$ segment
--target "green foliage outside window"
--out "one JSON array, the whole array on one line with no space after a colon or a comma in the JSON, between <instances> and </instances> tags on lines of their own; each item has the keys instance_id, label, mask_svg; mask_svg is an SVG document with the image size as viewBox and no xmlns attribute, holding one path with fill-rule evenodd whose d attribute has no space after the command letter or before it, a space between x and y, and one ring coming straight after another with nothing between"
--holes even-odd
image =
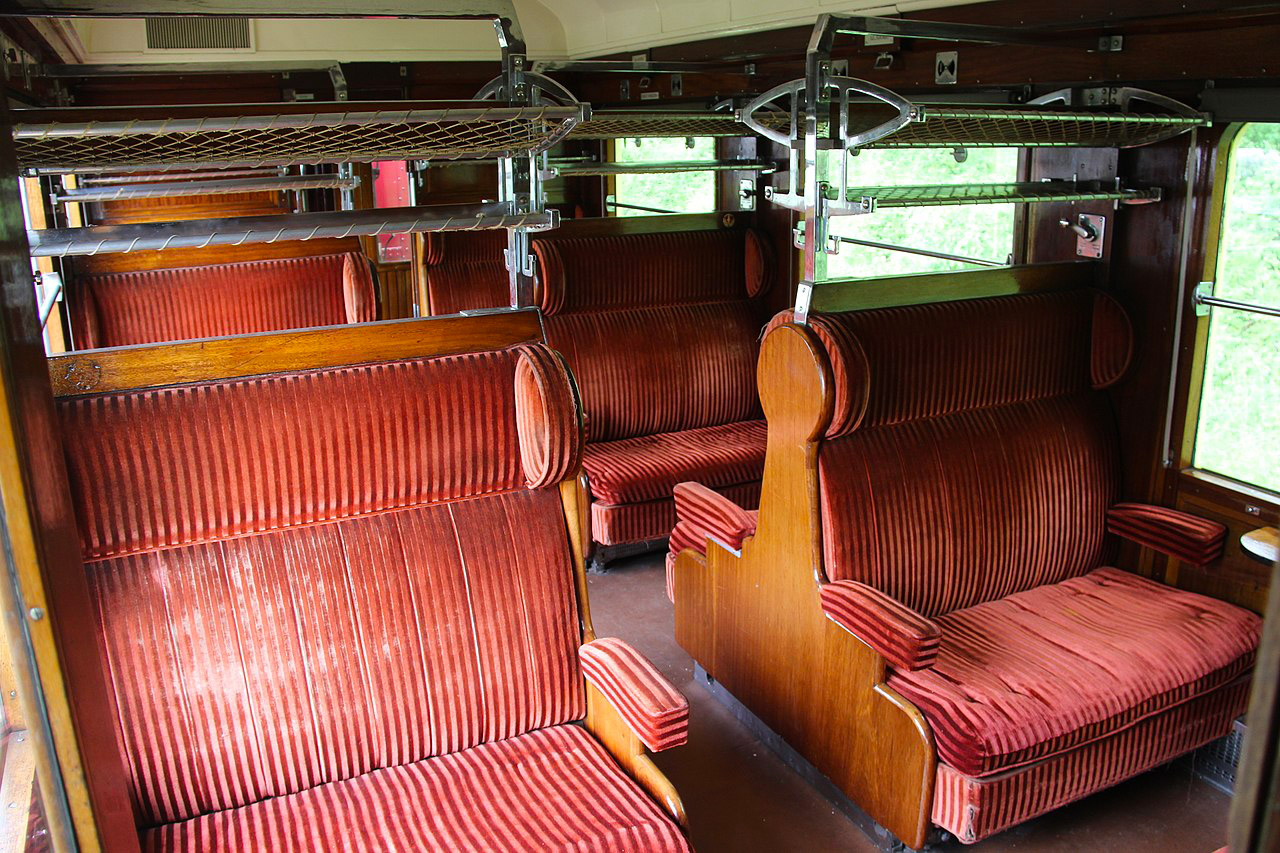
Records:
<instances>
[{"instance_id":1,"label":"green foliage outside window","mask_svg":"<svg viewBox=\"0 0 1280 853\"><path fill-rule=\"evenodd\" d=\"M1227 308L1212 308L1193 465L1274 491L1280 491L1280 319ZM1239 132L1229 162L1217 266L1215 294L1223 298L1263 305L1280 306L1280 124L1250 123Z\"/></svg>"},{"instance_id":2,"label":"green foliage outside window","mask_svg":"<svg viewBox=\"0 0 1280 853\"><path fill-rule=\"evenodd\" d=\"M615 178L615 200L621 203L684 213L711 212L715 210L715 172L620 175ZM615 161L619 163L708 160L716 160L714 139L710 137L695 137L691 149L686 138L617 139L615 145ZM618 207L615 213L619 216L647 216L653 212Z\"/></svg>"},{"instance_id":3,"label":"green foliage outside window","mask_svg":"<svg viewBox=\"0 0 1280 853\"><path fill-rule=\"evenodd\" d=\"M909 208L886 210L867 215L832 218L833 234L1005 263L1013 248L1014 204ZM1005 183L1017 181L1018 156L1016 149L970 149L964 163L957 162L948 149L865 150L849 160L849 186ZM828 278L866 278L938 271L979 269L974 265L842 243L839 254L828 257ZM838 186L839 176L834 163L829 180Z\"/></svg>"}]
</instances>

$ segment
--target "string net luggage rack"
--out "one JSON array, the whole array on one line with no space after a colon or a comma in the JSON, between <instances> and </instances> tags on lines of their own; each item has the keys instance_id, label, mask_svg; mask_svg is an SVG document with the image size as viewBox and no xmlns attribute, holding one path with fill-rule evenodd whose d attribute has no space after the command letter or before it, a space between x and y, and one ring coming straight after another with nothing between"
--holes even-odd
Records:
<instances>
[{"instance_id":1,"label":"string net luggage rack","mask_svg":"<svg viewBox=\"0 0 1280 853\"><path fill-rule=\"evenodd\" d=\"M1157 143L1211 124L1212 117L1163 95L1122 86L1076 93L1064 88L1020 106L918 103L872 82L833 74L831 55L838 34L891 34L897 37L993 43L1057 43L1060 34L858 16L845 17L823 14L816 23L806 53L805 76L766 91L735 112L735 118L757 134L788 149L788 190L766 187L766 199L804 215L794 241L804 253L804 272L796 295L795 322L806 323L816 285L827 279L827 256L838 253L842 239L830 232L832 216L866 215L882 209L969 204L1068 202L1108 200L1118 204L1145 204L1161 200L1160 187L1135 188L1071 179L1021 183L876 187L849 186L849 160L862 149L930 149L1082 147L1125 148ZM1071 108L1082 99L1090 109Z\"/></svg>"},{"instance_id":2,"label":"string net luggage rack","mask_svg":"<svg viewBox=\"0 0 1280 853\"><path fill-rule=\"evenodd\" d=\"M12 110L9 118L20 171L33 176L79 174L93 177L93 187L62 192L65 201L190 194L195 188L179 186L180 181L136 181L137 173L196 172L214 179L198 181L200 192L236 192L254 189L295 189L323 186L348 192L353 185L348 164L385 160L496 161L499 166L498 201L474 205L338 211L123 225L29 230L32 256L61 256L349 236L505 228L509 236L505 259L510 274L512 308L530 305L534 286L529 234L559 226L557 211L546 209L537 160L591 115L591 109L554 81L530 72L512 6L495 1L495 13L429 14L433 18L491 18L502 55L502 73L468 102L315 102L238 105ZM338 163L338 176L269 174L266 169ZM108 184L111 175L127 179Z\"/></svg>"}]
</instances>

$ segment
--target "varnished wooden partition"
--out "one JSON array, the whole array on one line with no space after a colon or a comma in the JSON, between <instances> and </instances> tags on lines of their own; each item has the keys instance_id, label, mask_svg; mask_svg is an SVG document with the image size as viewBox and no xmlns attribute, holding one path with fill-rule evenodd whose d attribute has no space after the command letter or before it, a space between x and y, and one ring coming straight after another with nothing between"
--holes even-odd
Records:
<instances>
[{"instance_id":1,"label":"varnished wooden partition","mask_svg":"<svg viewBox=\"0 0 1280 853\"><path fill-rule=\"evenodd\" d=\"M886 661L873 649L825 617L818 593L823 576L817 464L818 443L831 418L834 400L830 365L821 345L808 329L789 323L771 330L762 344L758 368L759 394L769 427L758 530L742 544L741 557L710 541L705 559L690 549L678 555L675 568L676 639L705 670L891 833L914 848L922 847L928 833L936 763L932 734L920 711L886 685Z\"/></svg>"}]
</instances>

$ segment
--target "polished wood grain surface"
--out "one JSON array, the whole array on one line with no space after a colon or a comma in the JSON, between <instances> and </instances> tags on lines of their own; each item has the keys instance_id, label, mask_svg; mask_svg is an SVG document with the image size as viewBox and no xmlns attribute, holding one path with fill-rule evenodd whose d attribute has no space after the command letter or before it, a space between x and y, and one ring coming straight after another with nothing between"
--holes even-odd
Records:
<instances>
[{"instance_id":1,"label":"polished wood grain surface","mask_svg":"<svg viewBox=\"0 0 1280 853\"><path fill-rule=\"evenodd\" d=\"M628 774L665 809L669 815L683 827L687 827L687 818L683 803L674 786L648 756L645 746L622 718L610 701L591 684L586 682L587 712L584 726L596 737ZM590 542L590 506L585 472L579 471L571 478L559 484L575 577L575 586L584 644L597 639L591 617L586 571L586 556Z\"/></svg>"},{"instance_id":2,"label":"polished wood grain surface","mask_svg":"<svg viewBox=\"0 0 1280 853\"><path fill-rule=\"evenodd\" d=\"M1099 263L1087 261L1068 261L1057 263L1028 265L970 271L939 272L871 279L839 280L819 284L814 289L811 311L838 312L971 299L1027 293L1063 290L1096 284L1103 271Z\"/></svg>"},{"instance_id":3,"label":"polished wood grain surface","mask_svg":"<svg viewBox=\"0 0 1280 853\"><path fill-rule=\"evenodd\" d=\"M774 328L763 341L757 378L769 430L758 531L744 542L740 557L709 541L706 559L689 549L678 555L675 572L676 640L721 684L845 792L863 810L909 846L923 847L929 826L936 761L932 735L919 710L885 685L885 659L825 616L820 603L819 590L824 581L817 467L819 440L831 418L834 398L830 366L820 345L809 330L790 324Z\"/></svg>"},{"instance_id":4,"label":"polished wood grain surface","mask_svg":"<svg viewBox=\"0 0 1280 853\"><path fill-rule=\"evenodd\" d=\"M439 356L494 349L544 340L538 312L525 310L466 316L459 315L318 328L140 346L79 351L49 358L48 368L56 397L64 397L320 368Z\"/></svg>"}]
</instances>

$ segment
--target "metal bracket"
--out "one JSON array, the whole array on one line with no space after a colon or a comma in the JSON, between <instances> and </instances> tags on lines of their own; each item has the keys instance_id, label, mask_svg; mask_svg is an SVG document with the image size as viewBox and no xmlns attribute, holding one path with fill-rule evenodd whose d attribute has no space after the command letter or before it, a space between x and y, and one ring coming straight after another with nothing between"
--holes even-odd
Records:
<instances>
[{"instance_id":1,"label":"metal bracket","mask_svg":"<svg viewBox=\"0 0 1280 853\"><path fill-rule=\"evenodd\" d=\"M1124 39L1123 35L1110 35L1099 37L1097 51L1114 53L1123 51Z\"/></svg>"},{"instance_id":2,"label":"metal bracket","mask_svg":"<svg viewBox=\"0 0 1280 853\"><path fill-rule=\"evenodd\" d=\"M1200 317L1211 316L1212 306L1207 300L1213 297L1216 285L1216 281L1202 281L1195 286L1193 293L1193 302L1196 316Z\"/></svg>"},{"instance_id":3,"label":"metal bracket","mask_svg":"<svg viewBox=\"0 0 1280 853\"><path fill-rule=\"evenodd\" d=\"M1059 224L1064 228L1068 228L1076 234L1076 256L1094 259L1099 259L1103 257L1106 217L1095 214L1079 213L1074 223L1066 219L1060 220Z\"/></svg>"},{"instance_id":4,"label":"metal bracket","mask_svg":"<svg viewBox=\"0 0 1280 853\"><path fill-rule=\"evenodd\" d=\"M332 84L334 92L334 99L338 101L348 101L348 86L343 69L340 63L335 63L329 66L328 71Z\"/></svg>"}]
</instances>

